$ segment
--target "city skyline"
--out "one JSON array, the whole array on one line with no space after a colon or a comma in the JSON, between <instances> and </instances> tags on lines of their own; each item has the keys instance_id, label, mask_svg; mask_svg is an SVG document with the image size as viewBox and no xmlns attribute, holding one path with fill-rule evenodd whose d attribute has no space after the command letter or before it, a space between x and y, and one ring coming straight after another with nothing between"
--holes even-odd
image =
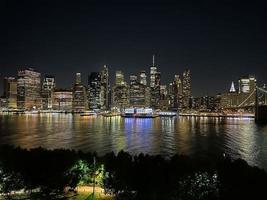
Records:
<instances>
[{"instance_id":1,"label":"city skyline","mask_svg":"<svg viewBox=\"0 0 267 200\"><path fill-rule=\"evenodd\" d=\"M147 1L131 1L127 3L122 1L102 2L92 1L88 2L80 1L73 3L66 1L47 1L39 3L32 1L1 1L2 10L1 14L3 21L3 29L1 33L0 60L0 79L15 74L20 67L33 67L44 74L56 75L58 84L62 87L68 87L68 80L72 79L74 73L78 71L86 75L94 71L99 71L103 64L109 66L111 77L115 77L115 71L120 70L124 71L126 78L144 69L148 72L151 61L151 55L156 53L156 62L163 75L162 82L166 83L176 73L181 74L185 68L190 68L193 72L193 95L198 96L212 94L228 89L228 84L243 74L254 75L259 80L264 82L264 76L267 72L265 51L266 53L266 29L264 25L266 16L263 5L258 2L251 4L243 2L217 2L206 0L201 2ZM2 80L0 86L2 94ZM64 77L60 74L64 71Z\"/></svg>"},{"instance_id":2,"label":"city skyline","mask_svg":"<svg viewBox=\"0 0 267 200\"><path fill-rule=\"evenodd\" d=\"M103 67L108 67L109 71L109 81L110 85L116 85L116 72L120 70L123 74L125 82L130 83L131 81L131 76L141 76L141 73L144 73L146 76L146 80L147 84L151 86L150 81L151 67L156 66L157 70L161 68L157 66L159 65L154 65L154 55L152 55L152 62L150 66L148 65L147 69L141 69L140 71L136 71L132 73L127 72L120 69L114 71L108 65L104 64L103 66L99 66L98 70L94 71L91 71L86 74L79 72L81 71L76 71L72 72L72 76L69 80L65 78L65 85L59 83L59 75L54 74L50 73L44 73L33 67L32 66L18 67L18 70L13 74L9 73L5 74L0 74L2 75L0 83L1 86L0 91L0 97L4 93L3 86L3 82L5 78L11 77L17 78L17 71L28 69L32 69L37 72L41 73L41 83L48 76L54 77L57 81L57 87L55 88L62 89L71 89L75 83L77 73L81 74L81 83L86 86L88 85L88 77L93 73L100 73ZM214 91L209 93L207 88L202 89L205 92L199 94L194 92L194 87L191 88L192 94L188 96L196 96L194 97L209 95L215 95L223 92L227 92L231 90L234 83L234 86L238 85L238 80L239 78L252 76L257 78L257 83L262 86L266 84L263 80L259 80L253 73L249 74L244 73L232 78L230 82L223 86L223 90ZM171 77L160 76L161 81L161 85L167 85L176 78L177 75L182 76L185 71L188 70L193 71L189 68L182 68L182 69L173 74ZM195 82L192 78L191 84ZM163 72L159 70L161 74Z\"/></svg>"},{"instance_id":3,"label":"city skyline","mask_svg":"<svg viewBox=\"0 0 267 200\"><path fill-rule=\"evenodd\" d=\"M150 68L150 73L147 75L143 69L139 74L133 74L129 76L130 81L126 81L124 72L120 70L116 71L115 83L110 83L110 74L109 69L105 64L99 72L92 72L88 75L87 84L83 84L82 79L82 73L76 72L75 77L69 81L71 86L64 88L57 86L56 76L46 75L41 76L41 73L36 71L32 68L27 68L18 71L16 76L4 77L4 90L0 106L5 109L40 110L58 110L72 112L82 112L90 110L99 111L114 111L119 112L126 111L129 107L138 108L151 108L155 110L183 111L187 112L192 111L222 112L230 110L238 110L243 108L250 112L255 110L255 101L257 92L257 88L261 87L265 92L266 84L257 87L257 80L255 76L240 76L237 82L237 86L232 80L229 90L220 92L215 95L194 96L192 93L192 72L186 68L182 74L175 74L172 80L167 84L162 84L162 75L155 62L155 56L153 55L152 64ZM257 96L257 102L266 102L266 96Z\"/></svg>"}]
</instances>

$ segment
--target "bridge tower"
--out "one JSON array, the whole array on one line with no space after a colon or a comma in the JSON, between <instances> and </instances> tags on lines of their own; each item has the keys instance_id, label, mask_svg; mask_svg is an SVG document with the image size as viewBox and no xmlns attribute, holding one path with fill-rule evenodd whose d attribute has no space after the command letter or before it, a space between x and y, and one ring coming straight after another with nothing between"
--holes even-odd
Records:
<instances>
[{"instance_id":1,"label":"bridge tower","mask_svg":"<svg viewBox=\"0 0 267 200\"><path fill-rule=\"evenodd\" d=\"M267 124L267 111L266 96L267 92L264 88L256 87L255 104L255 122L258 123L262 123ZM261 98L262 97L264 98Z\"/></svg>"}]
</instances>

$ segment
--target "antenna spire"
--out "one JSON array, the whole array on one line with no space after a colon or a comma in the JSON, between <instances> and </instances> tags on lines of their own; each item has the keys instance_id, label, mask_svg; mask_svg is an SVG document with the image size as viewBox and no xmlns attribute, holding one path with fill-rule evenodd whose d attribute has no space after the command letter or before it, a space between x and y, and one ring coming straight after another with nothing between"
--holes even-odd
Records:
<instances>
[{"instance_id":1,"label":"antenna spire","mask_svg":"<svg viewBox=\"0 0 267 200\"><path fill-rule=\"evenodd\" d=\"M153 55L153 66L155 66L155 55Z\"/></svg>"},{"instance_id":2,"label":"antenna spire","mask_svg":"<svg viewBox=\"0 0 267 200\"><path fill-rule=\"evenodd\" d=\"M234 87L234 82L232 82L230 90L230 92L236 92L235 85Z\"/></svg>"}]
</instances>

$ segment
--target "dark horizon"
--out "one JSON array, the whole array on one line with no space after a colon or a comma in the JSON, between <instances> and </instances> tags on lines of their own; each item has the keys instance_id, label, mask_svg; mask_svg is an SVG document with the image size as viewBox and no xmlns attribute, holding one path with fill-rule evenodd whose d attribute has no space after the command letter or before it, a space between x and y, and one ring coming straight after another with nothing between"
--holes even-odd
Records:
<instances>
[{"instance_id":1,"label":"dark horizon","mask_svg":"<svg viewBox=\"0 0 267 200\"><path fill-rule=\"evenodd\" d=\"M75 72L81 72L84 84L90 72L99 71L105 63L109 68L111 80L115 79L115 70L123 70L127 81L130 74L137 74L142 70L146 70L147 76L152 62L152 54L156 54L156 63L162 74L162 84L167 84L174 79L174 74L181 74L188 67L192 72L192 88L194 96L213 94L229 90L231 81L236 81L240 76L249 75L255 75L259 83L265 83L264 75L267 71L267 58L265 54L267 46L265 18L267 18L265 11L266 5L260 2L248 3L241 1L216 1L206 0L201 2L195 1L127 1L55 1L32 1L4 0L0 2L1 11L2 27L0 43L0 91L2 95L2 80L4 76L16 76L18 68L32 67L43 74L55 75L58 87L70 87L74 81Z\"/></svg>"}]
</instances>

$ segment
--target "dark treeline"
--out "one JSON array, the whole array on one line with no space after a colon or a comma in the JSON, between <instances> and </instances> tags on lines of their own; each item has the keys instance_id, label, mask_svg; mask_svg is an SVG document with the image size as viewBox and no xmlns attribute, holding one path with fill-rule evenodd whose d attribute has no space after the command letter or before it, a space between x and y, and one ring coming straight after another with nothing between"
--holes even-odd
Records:
<instances>
[{"instance_id":1,"label":"dark treeline","mask_svg":"<svg viewBox=\"0 0 267 200\"><path fill-rule=\"evenodd\" d=\"M228 199L256 199L265 195L265 188L267 184L267 175L265 171L256 167L252 167L242 160L233 160L223 157L216 160L199 160L184 156L176 155L169 159L165 159L160 156L153 156L141 154L134 156L122 151L117 154L110 153L98 158L95 154L69 150L48 150L41 148L28 150L9 146L0 146L0 193L9 197L10 191L17 191L23 189L30 194L38 192L43 195L43 198L53 199L52 195L63 194L66 189L70 190L74 190L79 183L92 184L92 176L101 174L100 178L96 179L98 184L104 188L106 192L113 194L118 199L158 200L167 199L173 200ZM93 165L94 156L96 159L96 165Z\"/></svg>"}]
</instances>

